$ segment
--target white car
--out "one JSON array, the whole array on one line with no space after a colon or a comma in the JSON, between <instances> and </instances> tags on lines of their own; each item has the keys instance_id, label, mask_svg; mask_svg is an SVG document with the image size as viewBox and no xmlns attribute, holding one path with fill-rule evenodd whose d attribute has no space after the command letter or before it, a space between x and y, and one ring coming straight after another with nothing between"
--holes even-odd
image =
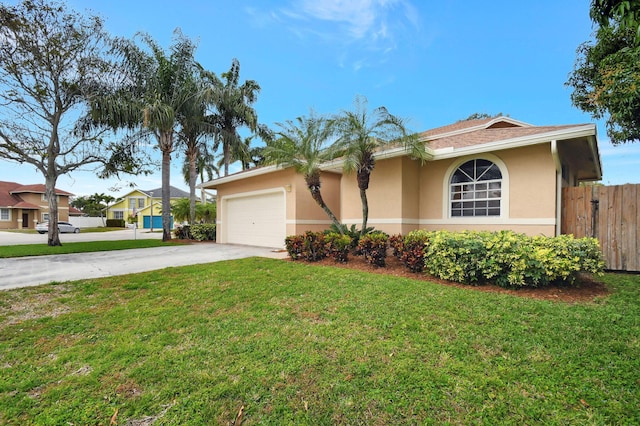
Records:
<instances>
[{"instance_id":1,"label":"white car","mask_svg":"<svg viewBox=\"0 0 640 426\"><path fill-rule=\"evenodd\" d=\"M58 221L58 229L60 233L79 233L81 229L68 222ZM36 231L41 234L48 233L48 226L49 226L48 222L45 222L36 224Z\"/></svg>"}]
</instances>

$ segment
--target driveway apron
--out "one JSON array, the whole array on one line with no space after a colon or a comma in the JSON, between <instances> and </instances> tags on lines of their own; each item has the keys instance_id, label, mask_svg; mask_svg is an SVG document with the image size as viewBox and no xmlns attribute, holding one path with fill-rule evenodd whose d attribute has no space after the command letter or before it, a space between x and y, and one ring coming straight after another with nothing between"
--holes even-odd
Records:
<instances>
[{"instance_id":1,"label":"driveway apron","mask_svg":"<svg viewBox=\"0 0 640 426\"><path fill-rule=\"evenodd\" d=\"M160 269L167 267L182 266L257 256L262 257L283 258L286 254L267 248L209 243L188 245L172 245L164 247L71 254L0 259L0 290L32 286L54 282L114 276Z\"/></svg>"}]
</instances>

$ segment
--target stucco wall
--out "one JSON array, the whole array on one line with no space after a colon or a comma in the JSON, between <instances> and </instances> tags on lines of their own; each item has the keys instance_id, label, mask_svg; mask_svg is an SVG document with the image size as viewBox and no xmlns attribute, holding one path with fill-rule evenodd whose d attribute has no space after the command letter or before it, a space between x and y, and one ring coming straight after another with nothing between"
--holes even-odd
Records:
<instances>
[{"instance_id":1,"label":"stucco wall","mask_svg":"<svg viewBox=\"0 0 640 426\"><path fill-rule=\"evenodd\" d=\"M295 173L293 169L289 168L219 185L217 189L217 197L219 201L226 196L284 187L286 195L286 235L292 235L302 233L308 230L317 231L328 229L331 223L329 218L313 199L306 185L302 175ZM321 173L321 192L325 203L340 220L340 175L333 173ZM221 221L222 209L217 208L218 221Z\"/></svg>"},{"instance_id":2,"label":"stucco wall","mask_svg":"<svg viewBox=\"0 0 640 426\"><path fill-rule=\"evenodd\" d=\"M389 233L406 233L414 229L483 230L510 229L532 235L554 235L556 216L556 171L549 144L542 144L534 146L498 151L491 154L447 159L426 162L421 166L419 162L405 157L378 161L371 177L370 187L367 193L369 202L369 225ZM502 217L450 218L448 208L449 174L464 162L475 158L485 158L500 164L504 168L503 179ZM355 175L346 175L341 185L342 218L347 223L361 224L361 205Z\"/></svg>"},{"instance_id":3,"label":"stucco wall","mask_svg":"<svg viewBox=\"0 0 640 426\"><path fill-rule=\"evenodd\" d=\"M555 234L556 208L556 171L549 144L541 144L533 146L499 151L490 154L440 160L427 163L421 170L420 182L421 188L420 195L420 228L432 230L443 229L455 231L462 230L493 230L508 229L533 235L543 234L551 236ZM485 158L500 164L504 167L502 200L503 214L498 218L449 218L448 207L449 173L463 163L474 158Z\"/></svg>"}]
</instances>

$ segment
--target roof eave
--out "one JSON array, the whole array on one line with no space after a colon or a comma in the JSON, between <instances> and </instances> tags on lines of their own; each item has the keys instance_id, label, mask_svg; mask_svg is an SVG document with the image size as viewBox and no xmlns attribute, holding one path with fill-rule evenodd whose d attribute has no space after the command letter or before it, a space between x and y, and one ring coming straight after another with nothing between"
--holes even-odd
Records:
<instances>
[{"instance_id":1,"label":"roof eave","mask_svg":"<svg viewBox=\"0 0 640 426\"><path fill-rule=\"evenodd\" d=\"M548 142L552 140L559 140L583 137L587 138L594 137L596 130L595 124L588 124L580 126L527 136L508 139L460 148L446 147L434 150L434 160L450 158L476 154L492 151L516 148L540 144ZM596 147L596 154L597 152L597 143L593 142ZM600 157L597 155L598 161L600 163Z\"/></svg>"}]
</instances>

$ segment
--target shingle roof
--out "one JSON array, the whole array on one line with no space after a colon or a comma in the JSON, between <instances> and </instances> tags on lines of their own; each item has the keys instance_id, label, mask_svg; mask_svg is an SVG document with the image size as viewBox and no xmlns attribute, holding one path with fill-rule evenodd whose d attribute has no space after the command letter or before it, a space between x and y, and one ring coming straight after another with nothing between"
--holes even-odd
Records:
<instances>
[{"instance_id":1,"label":"shingle roof","mask_svg":"<svg viewBox=\"0 0 640 426\"><path fill-rule=\"evenodd\" d=\"M15 193L45 193L46 187L44 184L37 184L23 185L15 183L11 183L16 187L10 192ZM66 195L68 196L73 194L56 188L55 191L57 195Z\"/></svg>"},{"instance_id":2,"label":"shingle roof","mask_svg":"<svg viewBox=\"0 0 640 426\"><path fill-rule=\"evenodd\" d=\"M0 207L5 207L29 209L39 209L39 206L26 202L21 198L19 194L24 193L45 193L45 185L41 184L26 185L22 185L16 182L0 181ZM72 195L71 193L57 189L55 189L57 195Z\"/></svg>"},{"instance_id":3,"label":"shingle roof","mask_svg":"<svg viewBox=\"0 0 640 426\"><path fill-rule=\"evenodd\" d=\"M458 134L450 136L431 138L426 138L431 149L438 149L451 147L454 148L459 148L512 139L522 137L531 136L574 127L578 125L562 125L560 126L550 126L518 127L490 128L470 131L466 133Z\"/></svg>"},{"instance_id":4,"label":"shingle roof","mask_svg":"<svg viewBox=\"0 0 640 426\"><path fill-rule=\"evenodd\" d=\"M170 186L170 198L189 198L190 194L187 192L175 187ZM162 193L162 187L154 189L148 190L139 190L144 193L147 194L153 193L154 198L159 198Z\"/></svg>"}]
</instances>

